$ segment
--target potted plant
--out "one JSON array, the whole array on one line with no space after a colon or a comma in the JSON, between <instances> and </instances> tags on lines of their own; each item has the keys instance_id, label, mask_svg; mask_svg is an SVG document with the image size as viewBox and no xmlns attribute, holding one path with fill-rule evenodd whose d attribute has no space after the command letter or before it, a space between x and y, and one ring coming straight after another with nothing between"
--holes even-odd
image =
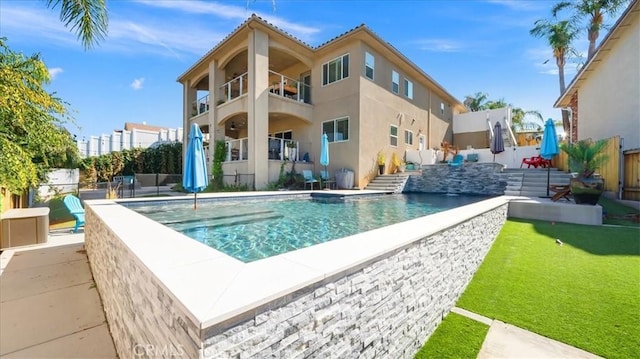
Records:
<instances>
[{"instance_id":1,"label":"potted plant","mask_svg":"<svg viewBox=\"0 0 640 359\"><path fill-rule=\"evenodd\" d=\"M604 179L594 172L608 160L608 156L603 151L607 144L607 140L594 141L590 140L582 140L572 144L561 144L561 149L568 155L569 161L569 169L575 175L570 181L570 188L576 204L589 204L593 205L597 204L600 196L604 190Z\"/></svg>"},{"instance_id":2,"label":"potted plant","mask_svg":"<svg viewBox=\"0 0 640 359\"><path fill-rule=\"evenodd\" d=\"M385 166L386 158L385 154L381 151L379 151L377 157L377 162L379 170L379 174L382 175L384 174L385 170Z\"/></svg>"},{"instance_id":3,"label":"potted plant","mask_svg":"<svg viewBox=\"0 0 640 359\"><path fill-rule=\"evenodd\" d=\"M397 154L394 152L392 155L392 163L394 167L394 173L401 172L402 174L405 170L405 165L404 161L400 160Z\"/></svg>"}]
</instances>

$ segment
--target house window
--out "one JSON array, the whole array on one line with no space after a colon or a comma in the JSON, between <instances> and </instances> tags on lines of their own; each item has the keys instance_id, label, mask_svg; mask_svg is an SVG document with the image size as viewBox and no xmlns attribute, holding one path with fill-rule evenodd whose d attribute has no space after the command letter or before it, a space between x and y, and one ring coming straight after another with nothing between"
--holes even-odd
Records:
<instances>
[{"instance_id":1,"label":"house window","mask_svg":"<svg viewBox=\"0 0 640 359\"><path fill-rule=\"evenodd\" d=\"M396 71L392 71L392 92L396 94L400 93L399 92L399 75Z\"/></svg>"},{"instance_id":2,"label":"house window","mask_svg":"<svg viewBox=\"0 0 640 359\"><path fill-rule=\"evenodd\" d=\"M290 130L286 131L280 132L275 132L273 137L280 139L291 140L292 138L292 131Z\"/></svg>"},{"instance_id":3,"label":"house window","mask_svg":"<svg viewBox=\"0 0 640 359\"><path fill-rule=\"evenodd\" d=\"M374 81L374 76L375 60L374 56L368 52L366 52L365 55L365 76L370 79Z\"/></svg>"},{"instance_id":4,"label":"house window","mask_svg":"<svg viewBox=\"0 0 640 359\"><path fill-rule=\"evenodd\" d=\"M405 144L409 145L413 145L413 132L409 130L405 130Z\"/></svg>"},{"instance_id":5,"label":"house window","mask_svg":"<svg viewBox=\"0 0 640 359\"><path fill-rule=\"evenodd\" d=\"M323 64L323 85L327 85L345 78L349 77L349 54L346 54Z\"/></svg>"},{"instance_id":6,"label":"house window","mask_svg":"<svg viewBox=\"0 0 640 359\"><path fill-rule=\"evenodd\" d=\"M407 79L405 79L404 82L404 88L405 94L409 99L413 99L413 83Z\"/></svg>"},{"instance_id":7,"label":"house window","mask_svg":"<svg viewBox=\"0 0 640 359\"><path fill-rule=\"evenodd\" d=\"M398 143L398 127L394 125L390 125L390 145L396 147L397 147Z\"/></svg>"},{"instance_id":8,"label":"house window","mask_svg":"<svg viewBox=\"0 0 640 359\"><path fill-rule=\"evenodd\" d=\"M327 134L328 140L330 142L336 142L347 141L349 138L349 117L344 117L328 121L322 123L322 132Z\"/></svg>"},{"instance_id":9,"label":"house window","mask_svg":"<svg viewBox=\"0 0 640 359\"><path fill-rule=\"evenodd\" d=\"M441 115L444 115L445 107L444 102L441 102L440 108L441 112Z\"/></svg>"}]
</instances>

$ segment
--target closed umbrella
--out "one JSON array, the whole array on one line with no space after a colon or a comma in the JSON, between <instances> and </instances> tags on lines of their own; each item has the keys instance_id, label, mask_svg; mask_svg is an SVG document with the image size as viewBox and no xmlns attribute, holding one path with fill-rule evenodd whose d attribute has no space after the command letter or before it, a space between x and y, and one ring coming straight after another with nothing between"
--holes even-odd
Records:
<instances>
[{"instance_id":1,"label":"closed umbrella","mask_svg":"<svg viewBox=\"0 0 640 359\"><path fill-rule=\"evenodd\" d=\"M547 160L551 160L555 156L559 154L559 151L557 137L555 126L552 119L549 118L545 123L545 128L543 134L542 142L540 150L540 156ZM550 166L547 166L548 173L547 178L547 185L546 196L549 197L550 173Z\"/></svg>"},{"instance_id":2,"label":"closed umbrella","mask_svg":"<svg viewBox=\"0 0 640 359\"><path fill-rule=\"evenodd\" d=\"M194 193L194 209L197 209L197 192L199 192L206 188L208 184L205 155L203 147L203 136L201 131L197 124L193 123L190 130L185 160L185 165L183 175L183 188L188 192Z\"/></svg>"},{"instance_id":3,"label":"closed umbrella","mask_svg":"<svg viewBox=\"0 0 640 359\"><path fill-rule=\"evenodd\" d=\"M320 164L325 167L325 173L327 177L327 178L323 180L326 180L329 178L327 170L327 167L329 163L329 146L328 137L326 133L323 133L321 141L320 156Z\"/></svg>"},{"instance_id":4,"label":"closed umbrella","mask_svg":"<svg viewBox=\"0 0 640 359\"><path fill-rule=\"evenodd\" d=\"M495 155L498 153L504 152L504 142L502 134L502 131L501 124L498 120L494 126L494 135L490 145L490 150L492 154L493 152L493 162L495 162Z\"/></svg>"}]
</instances>

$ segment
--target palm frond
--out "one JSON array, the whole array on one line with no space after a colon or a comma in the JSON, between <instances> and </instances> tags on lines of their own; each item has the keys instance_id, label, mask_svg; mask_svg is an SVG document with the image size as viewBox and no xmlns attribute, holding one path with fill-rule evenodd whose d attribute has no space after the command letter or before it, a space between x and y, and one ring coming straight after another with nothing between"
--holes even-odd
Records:
<instances>
[{"instance_id":1,"label":"palm frond","mask_svg":"<svg viewBox=\"0 0 640 359\"><path fill-rule=\"evenodd\" d=\"M108 23L108 17L105 0L46 0L48 7L54 9L60 6L60 20L64 23L65 27L70 27L71 31L75 32L85 48L89 49L103 40L107 33Z\"/></svg>"}]
</instances>

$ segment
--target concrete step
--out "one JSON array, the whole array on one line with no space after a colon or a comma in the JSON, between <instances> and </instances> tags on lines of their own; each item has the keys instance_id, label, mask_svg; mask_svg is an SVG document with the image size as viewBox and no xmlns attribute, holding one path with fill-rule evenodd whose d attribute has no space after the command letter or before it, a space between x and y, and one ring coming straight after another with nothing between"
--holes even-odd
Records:
<instances>
[{"instance_id":1,"label":"concrete step","mask_svg":"<svg viewBox=\"0 0 640 359\"><path fill-rule=\"evenodd\" d=\"M506 195L511 196L521 196L520 191L514 191L507 190L503 193Z\"/></svg>"},{"instance_id":2,"label":"concrete step","mask_svg":"<svg viewBox=\"0 0 640 359\"><path fill-rule=\"evenodd\" d=\"M541 197L546 196L546 190L540 191L528 191L522 190L524 191L520 191L520 196L533 197ZM554 192L550 192L550 195L554 194L552 193Z\"/></svg>"}]
</instances>

